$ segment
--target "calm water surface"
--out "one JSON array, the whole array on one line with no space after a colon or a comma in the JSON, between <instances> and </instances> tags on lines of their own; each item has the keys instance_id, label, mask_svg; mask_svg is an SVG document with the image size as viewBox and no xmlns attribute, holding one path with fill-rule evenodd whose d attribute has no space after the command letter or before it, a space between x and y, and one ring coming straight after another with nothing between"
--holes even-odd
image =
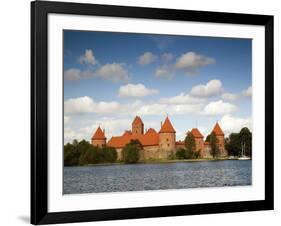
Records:
<instances>
[{"instance_id":1,"label":"calm water surface","mask_svg":"<svg viewBox=\"0 0 281 226\"><path fill-rule=\"evenodd\" d=\"M251 185L252 181L252 164L251 160L237 161L239 160L227 160L223 161L184 162L179 163L147 164L135 164L100 166L78 167L64 167L64 194L108 192L136 191L147 190L174 189L209 187L214 187L246 185Z\"/></svg>"}]
</instances>

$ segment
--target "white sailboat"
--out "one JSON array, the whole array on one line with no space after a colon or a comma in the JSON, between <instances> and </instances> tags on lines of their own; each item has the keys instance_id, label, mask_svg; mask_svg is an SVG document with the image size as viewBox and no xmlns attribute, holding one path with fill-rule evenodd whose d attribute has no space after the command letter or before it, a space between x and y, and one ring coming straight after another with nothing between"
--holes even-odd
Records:
<instances>
[{"instance_id":1,"label":"white sailboat","mask_svg":"<svg viewBox=\"0 0 281 226\"><path fill-rule=\"evenodd\" d=\"M240 160L250 160L251 158L247 156L246 157L245 150L245 143L242 143L241 145L242 147L241 152L241 156L237 159Z\"/></svg>"}]
</instances>

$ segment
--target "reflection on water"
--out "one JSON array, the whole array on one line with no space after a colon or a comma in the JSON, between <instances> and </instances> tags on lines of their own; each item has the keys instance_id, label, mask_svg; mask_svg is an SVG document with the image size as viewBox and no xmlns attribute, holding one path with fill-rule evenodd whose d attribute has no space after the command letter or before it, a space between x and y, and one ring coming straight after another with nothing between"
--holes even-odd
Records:
<instances>
[{"instance_id":1,"label":"reflection on water","mask_svg":"<svg viewBox=\"0 0 281 226\"><path fill-rule=\"evenodd\" d=\"M208 187L234 186L241 185L251 185L252 181L251 168L251 160L242 161L234 160L227 160L223 161L184 162L179 163L147 164L134 164L101 166L79 167L64 167L64 194L69 194L101 192L141 191L146 190L177 189L189 188Z\"/></svg>"}]
</instances>

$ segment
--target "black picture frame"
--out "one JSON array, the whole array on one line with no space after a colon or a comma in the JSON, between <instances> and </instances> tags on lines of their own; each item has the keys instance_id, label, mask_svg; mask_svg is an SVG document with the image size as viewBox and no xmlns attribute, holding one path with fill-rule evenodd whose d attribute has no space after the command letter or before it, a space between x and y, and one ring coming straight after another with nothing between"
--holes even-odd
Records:
<instances>
[{"instance_id":1,"label":"black picture frame","mask_svg":"<svg viewBox=\"0 0 281 226\"><path fill-rule=\"evenodd\" d=\"M44 224L78 222L124 219L174 216L200 214L204 214L249 211L266 210L272 210L274 207L274 183L273 160L274 156L273 152L274 114L274 102L273 59L273 16L215 12L181 10L134 7L72 3L52 2L36 1L31 3L31 224ZM65 212L48 212L48 157L48 78L47 74L48 66L47 46L48 36L47 32L48 24L48 13L84 15L107 16L130 18L139 18L169 20L206 22L230 24L234 24L261 25L265 27L265 137L265 199L256 201L229 202L165 206L133 208L81 211Z\"/></svg>"}]
</instances>

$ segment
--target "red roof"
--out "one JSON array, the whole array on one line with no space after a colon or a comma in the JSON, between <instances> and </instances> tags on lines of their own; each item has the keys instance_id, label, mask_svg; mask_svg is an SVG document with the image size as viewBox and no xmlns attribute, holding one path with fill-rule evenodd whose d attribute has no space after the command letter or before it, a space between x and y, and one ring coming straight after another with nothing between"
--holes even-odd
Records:
<instances>
[{"instance_id":1,"label":"red roof","mask_svg":"<svg viewBox=\"0 0 281 226\"><path fill-rule=\"evenodd\" d=\"M96 131L92 137L92 140L97 139L106 139L106 138L103 131L101 130L100 126L99 126Z\"/></svg>"},{"instance_id":2,"label":"red roof","mask_svg":"<svg viewBox=\"0 0 281 226\"><path fill-rule=\"evenodd\" d=\"M146 131L145 135L151 134L155 134L156 132L156 134L158 133L154 130L156 129L150 128Z\"/></svg>"},{"instance_id":3,"label":"red roof","mask_svg":"<svg viewBox=\"0 0 281 226\"><path fill-rule=\"evenodd\" d=\"M143 124L143 123L140 117L138 116L136 116L132 123L133 124Z\"/></svg>"},{"instance_id":4,"label":"red roof","mask_svg":"<svg viewBox=\"0 0 281 226\"><path fill-rule=\"evenodd\" d=\"M159 132L160 133L174 133L176 132L173 127L168 117L166 117L166 118L163 125L162 126Z\"/></svg>"},{"instance_id":5,"label":"red roof","mask_svg":"<svg viewBox=\"0 0 281 226\"><path fill-rule=\"evenodd\" d=\"M224 134L221 128L218 123L218 121L215 125L215 127L214 127L212 132L214 132L216 136L224 136Z\"/></svg>"},{"instance_id":6,"label":"red roof","mask_svg":"<svg viewBox=\"0 0 281 226\"><path fill-rule=\"evenodd\" d=\"M132 135L132 132L130 130L126 130L123 134L122 136L128 136Z\"/></svg>"},{"instance_id":7,"label":"red roof","mask_svg":"<svg viewBox=\"0 0 281 226\"><path fill-rule=\"evenodd\" d=\"M118 148L122 148L132 140L134 140L136 139L140 141L143 146L154 146L159 145L159 135L154 129L150 129L145 133L147 134L130 134L126 132L121 136L117 136L113 137L108 141L107 145L113 147Z\"/></svg>"},{"instance_id":8,"label":"red roof","mask_svg":"<svg viewBox=\"0 0 281 226\"><path fill-rule=\"evenodd\" d=\"M203 138L204 137L201 133L197 128L193 128L191 131L191 133L194 137L195 138Z\"/></svg>"}]
</instances>

